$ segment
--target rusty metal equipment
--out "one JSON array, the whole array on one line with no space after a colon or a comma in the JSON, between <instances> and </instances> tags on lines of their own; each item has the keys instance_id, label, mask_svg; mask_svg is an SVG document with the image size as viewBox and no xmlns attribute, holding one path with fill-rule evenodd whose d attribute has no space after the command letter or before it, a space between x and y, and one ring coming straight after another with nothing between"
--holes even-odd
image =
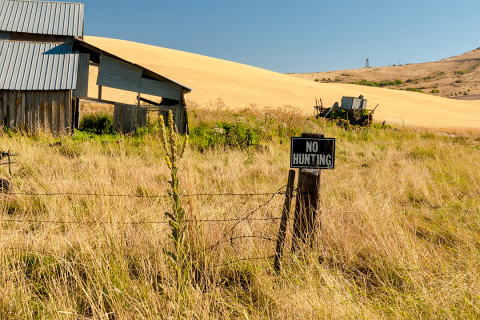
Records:
<instances>
[{"instance_id":1,"label":"rusty metal equipment","mask_svg":"<svg viewBox=\"0 0 480 320\"><path fill-rule=\"evenodd\" d=\"M349 124L353 125L357 125L364 126L371 125L373 120L373 114L376 109L378 105L372 110L367 110L367 99L364 99L363 94L358 97L359 98L343 96L341 101L341 105L337 102L330 108L323 108L322 102L319 107L317 100L314 108L317 118L322 117L329 119L342 119L348 121Z\"/></svg>"}]
</instances>

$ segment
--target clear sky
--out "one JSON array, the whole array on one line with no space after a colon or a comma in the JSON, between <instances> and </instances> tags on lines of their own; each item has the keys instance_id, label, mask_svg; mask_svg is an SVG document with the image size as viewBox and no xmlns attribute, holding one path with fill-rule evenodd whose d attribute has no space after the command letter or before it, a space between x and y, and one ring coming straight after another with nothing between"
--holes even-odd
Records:
<instances>
[{"instance_id":1,"label":"clear sky","mask_svg":"<svg viewBox=\"0 0 480 320\"><path fill-rule=\"evenodd\" d=\"M461 54L480 47L480 0L417 0L413 1L393 0L228 0L84 0L85 6L85 34L89 35L127 40L189 52L246 64L282 73L319 72L364 67L366 58L370 58L370 65L375 67L393 64L418 63L438 60Z\"/></svg>"}]
</instances>

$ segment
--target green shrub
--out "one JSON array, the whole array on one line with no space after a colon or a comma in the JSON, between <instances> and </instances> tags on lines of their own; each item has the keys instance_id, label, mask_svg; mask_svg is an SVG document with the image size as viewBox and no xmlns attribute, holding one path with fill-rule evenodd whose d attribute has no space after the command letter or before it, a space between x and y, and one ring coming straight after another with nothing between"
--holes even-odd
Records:
<instances>
[{"instance_id":1,"label":"green shrub","mask_svg":"<svg viewBox=\"0 0 480 320\"><path fill-rule=\"evenodd\" d=\"M83 116L80 122L80 130L86 132L96 134L111 134L113 131L113 115L106 112L97 112L95 113L91 113Z\"/></svg>"},{"instance_id":2,"label":"green shrub","mask_svg":"<svg viewBox=\"0 0 480 320\"><path fill-rule=\"evenodd\" d=\"M456 80L455 83L462 83L464 81L460 80Z\"/></svg>"},{"instance_id":3,"label":"green shrub","mask_svg":"<svg viewBox=\"0 0 480 320\"><path fill-rule=\"evenodd\" d=\"M467 70L460 70L456 71L453 73L458 74L463 75L468 73L471 71Z\"/></svg>"},{"instance_id":4,"label":"green shrub","mask_svg":"<svg viewBox=\"0 0 480 320\"><path fill-rule=\"evenodd\" d=\"M315 82L318 82L319 80L320 79L315 79Z\"/></svg>"},{"instance_id":5,"label":"green shrub","mask_svg":"<svg viewBox=\"0 0 480 320\"><path fill-rule=\"evenodd\" d=\"M392 86L397 86L403 83L404 82L398 79L396 80L387 80L378 82L370 81L363 79L363 80L356 82L350 82L348 83L353 84L362 85L375 87Z\"/></svg>"},{"instance_id":6,"label":"green shrub","mask_svg":"<svg viewBox=\"0 0 480 320\"><path fill-rule=\"evenodd\" d=\"M421 93L425 93L424 92L416 88L406 88L407 91L417 92Z\"/></svg>"},{"instance_id":7,"label":"green shrub","mask_svg":"<svg viewBox=\"0 0 480 320\"><path fill-rule=\"evenodd\" d=\"M435 93L439 93L439 90L435 89L434 89L430 92Z\"/></svg>"}]
</instances>

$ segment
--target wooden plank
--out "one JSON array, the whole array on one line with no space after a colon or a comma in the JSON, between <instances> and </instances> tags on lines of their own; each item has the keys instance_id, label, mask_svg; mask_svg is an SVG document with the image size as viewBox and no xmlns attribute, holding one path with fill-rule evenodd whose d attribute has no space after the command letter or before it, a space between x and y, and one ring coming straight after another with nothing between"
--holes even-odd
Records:
<instances>
[{"instance_id":1,"label":"wooden plank","mask_svg":"<svg viewBox=\"0 0 480 320\"><path fill-rule=\"evenodd\" d=\"M113 123L113 131L114 133L118 131L119 126L118 124L119 108L118 104L115 104L114 106Z\"/></svg>"},{"instance_id":2,"label":"wooden plank","mask_svg":"<svg viewBox=\"0 0 480 320\"><path fill-rule=\"evenodd\" d=\"M180 105L176 105L174 108L174 112L173 117L174 115L174 120L176 127L177 131L180 132L181 130L180 118L181 116L181 107Z\"/></svg>"},{"instance_id":3,"label":"wooden plank","mask_svg":"<svg viewBox=\"0 0 480 320\"><path fill-rule=\"evenodd\" d=\"M45 134L49 131L47 114L48 106L48 97L46 91L42 91L42 128Z\"/></svg>"},{"instance_id":4,"label":"wooden plank","mask_svg":"<svg viewBox=\"0 0 480 320\"><path fill-rule=\"evenodd\" d=\"M137 106L131 106L130 121L130 131L128 132L134 132L136 128L137 109Z\"/></svg>"},{"instance_id":5,"label":"wooden plank","mask_svg":"<svg viewBox=\"0 0 480 320\"><path fill-rule=\"evenodd\" d=\"M129 133L132 131L132 107L133 106L129 105L127 106L126 107L126 113L124 118L125 120L125 126L128 134Z\"/></svg>"},{"instance_id":6,"label":"wooden plank","mask_svg":"<svg viewBox=\"0 0 480 320\"><path fill-rule=\"evenodd\" d=\"M179 111L180 115L179 120L179 128L178 126L179 133L183 134L187 134L185 133L186 115L186 111L183 106L180 106L180 110Z\"/></svg>"},{"instance_id":7,"label":"wooden plank","mask_svg":"<svg viewBox=\"0 0 480 320\"><path fill-rule=\"evenodd\" d=\"M71 94L71 90L69 90L65 92L64 96L65 102L64 101L65 107L65 130L66 134L70 134L72 125L71 121L72 117L71 118L72 110L71 105L72 101Z\"/></svg>"},{"instance_id":8,"label":"wooden plank","mask_svg":"<svg viewBox=\"0 0 480 320\"><path fill-rule=\"evenodd\" d=\"M147 123L147 110L142 108L137 108L137 119L138 127L146 127Z\"/></svg>"},{"instance_id":9,"label":"wooden plank","mask_svg":"<svg viewBox=\"0 0 480 320\"><path fill-rule=\"evenodd\" d=\"M144 102L148 103L154 106L160 106L160 104L148 99L140 97L140 100Z\"/></svg>"},{"instance_id":10,"label":"wooden plank","mask_svg":"<svg viewBox=\"0 0 480 320\"><path fill-rule=\"evenodd\" d=\"M122 129L123 133L128 133L129 131L129 125L130 111L130 107L126 105L123 105L122 116Z\"/></svg>"},{"instance_id":11,"label":"wooden plank","mask_svg":"<svg viewBox=\"0 0 480 320\"><path fill-rule=\"evenodd\" d=\"M38 134L38 133L40 129L40 110L41 100L41 96L39 91L35 91L34 94L34 114L32 126L33 128L34 134Z\"/></svg>"},{"instance_id":12,"label":"wooden plank","mask_svg":"<svg viewBox=\"0 0 480 320\"><path fill-rule=\"evenodd\" d=\"M61 132L61 133L63 136L66 132L65 127L65 101L63 92L59 92L58 94L57 92L57 99L59 106L59 125Z\"/></svg>"},{"instance_id":13,"label":"wooden plank","mask_svg":"<svg viewBox=\"0 0 480 320\"><path fill-rule=\"evenodd\" d=\"M124 113L123 106L122 104L118 104L118 131L119 133L123 133L123 119Z\"/></svg>"},{"instance_id":14,"label":"wooden plank","mask_svg":"<svg viewBox=\"0 0 480 320\"><path fill-rule=\"evenodd\" d=\"M21 131L26 131L25 115L26 107L26 92L24 91L22 91L21 96L21 118L20 123Z\"/></svg>"},{"instance_id":15,"label":"wooden plank","mask_svg":"<svg viewBox=\"0 0 480 320\"><path fill-rule=\"evenodd\" d=\"M30 112L29 112L31 101L31 91L26 91L25 94L25 106L24 125L24 129L26 133L30 134L29 119Z\"/></svg>"},{"instance_id":16,"label":"wooden plank","mask_svg":"<svg viewBox=\"0 0 480 320\"><path fill-rule=\"evenodd\" d=\"M62 133L61 132L60 128L58 127L59 117L60 111L59 113L58 100L58 94L55 90L50 93L51 101L51 122L52 128L51 126L52 133L55 137Z\"/></svg>"},{"instance_id":17,"label":"wooden plank","mask_svg":"<svg viewBox=\"0 0 480 320\"><path fill-rule=\"evenodd\" d=\"M44 95L44 91L39 91L39 109L38 107L39 114L38 125L39 133L45 131L44 126L44 102L45 98Z\"/></svg>"},{"instance_id":18,"label":"wooden plank","mask_svg":"<svg viewBox=\"0 0 480 320\"><path fill-rule=\"evenodd\" d=\"M20 91L16 91L15 104L15 114L16 112L15 119L15 129L16 131L20 131L21 129L21 120L22 112L21 114L22 102L22 92Z\"/></svg>"},{"instance_id":19,"label":"wooden plank","mask_svg":"<svg viewBox=\"0 0 480 320\"><path fill-rule=\"evenodd\" d=\"M14 91L9 91L9 128L12 130L14 130L15 126L15 119L16 121L15 114L15 106L16 92Z\"/></svg>"},{"instance_id":20,"label":"wooden plank","mask_svg":"<svg viewBox=\"0 0 480 320\"><path fill-rule=\"evenodd\" d=\"M77 98L76 100L75 123L75 128L78 129L79 129L81 116L81 104L80 99Z\"/></svg>"},{"instance_id":21,"label":"wooden plank","mask_svg":"<svg viewBox=\"0 0 480 320\"><path fill-rule=\"evenodd\" d=\"M52 95L53 91L46 91L46 104L47 102L46 111L46 122L47 132L52 133L50 134L54 135L52 119L53 119L52 112Z\"/></svg>"},{"instance_id":22,"label":"wooden plank","mask_svg":"<svg viewBox=\"0 0 480 320\"><path fill-rule=\"evenodd\" d=\"M28 108L28 121L27 125L28 127L28 131L30 135L34 133L33 121L34 115L34 102L35 96L33 91L29 91L28 93L28 97L30 97L26 100L29 101Z\"/></svg>"},{"instance_id":23,"label":"wooden plank","mask_svg":"<svg viewBox=\"0 0 480 320\"><path fill-rule=\"evenodd\" d=\"M102 100L102 86L98 86L98 100Z\"/></svg>"},{"instance_id":24,"label":"wooden plank","mask_svg":"<svg viewBox=\"0 0 480 320\"><path fill-rule=\"evenodd\" d=\"M2 130L4 125L4 118L3 107L4 103L3 98L3 93L0 89L0 130Z\"/></svg>"},{"instance_id":25,"label":"wooden plank","mask_svg":"<svg viewBox=\"0 0 480 320\"><path fill-rule=\"evenodd\" d=\"M274 263L274 268L276 271L280 271L281 267L283 252L284 244L285 242L287 225L289 218L291 203L293 197L293 193L295 176L295 170L290 170L288 177L285 198L279 231L276 247L276 251Z\"/></svg>"},{"instance_id":26,"label":"wooden plank","mask_svg":"<svg viewBox=\"0 0 480 320\"><path fill-rule=\"evenodd\" d=\"M69 102L70 106L69 111L69 115L70 133L73 134L74 132L74 105L73 94L73 90L69 90L68 92L69 94Z\"/></svg>"},{"instance_id":27,"label":"wooden plank","mask_svg":"<svg viewBox=\"0 0 480 320\"><path fill-rule=\"evenodd\" d=\"M8 104L9 106L9 100L8 93L7 91L3 91L3 113L4 117L6 117L9 111Z\"/></svg>"},{"instance_id":28,"label":"wooden plank","mask_svg":"<svg viewBox=\"0 0 480 320\"><path fill-rule=\"evenodd\" d=\"M78 99L84 100L91 101L95 102L108 104L113 105L116 103L120 103L118 102L117 102L106 100L101 100L100 98L100 100L96 98L85 97L82 97Z\"/></svg>"}]
</instances>

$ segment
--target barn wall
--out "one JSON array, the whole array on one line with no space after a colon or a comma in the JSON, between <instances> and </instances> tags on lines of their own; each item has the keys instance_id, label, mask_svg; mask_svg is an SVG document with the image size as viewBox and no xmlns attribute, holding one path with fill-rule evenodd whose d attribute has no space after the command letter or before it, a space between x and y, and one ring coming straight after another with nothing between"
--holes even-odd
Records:
<instances>
[{"instance_id":1,"label":"barn wall","mask_svg":"<svg viewBox=\"0 0 480 320\"><path fill-rule=\"evenodd\" d=\"M73 91L73 97L88 97L88 90L89 72L89 68L90 54L80 53L79 55L79 59L77 77L76 87Z\"/></svg>"},{"instance_id":2,"label":"barn wall","mask_svg":"<svg viewBox=\"0 0 480 320\"><path fill-rule=\"evenodd\" d=\"M9 128L14 131L22 131L31 134L36 134L42 132L50 133L55 136L69 134L73 132L73 128L74 122L72 108L72 90L42 91L28 91L6 90L0 90L0 126Z\"/></svg>"}]
</instances>

